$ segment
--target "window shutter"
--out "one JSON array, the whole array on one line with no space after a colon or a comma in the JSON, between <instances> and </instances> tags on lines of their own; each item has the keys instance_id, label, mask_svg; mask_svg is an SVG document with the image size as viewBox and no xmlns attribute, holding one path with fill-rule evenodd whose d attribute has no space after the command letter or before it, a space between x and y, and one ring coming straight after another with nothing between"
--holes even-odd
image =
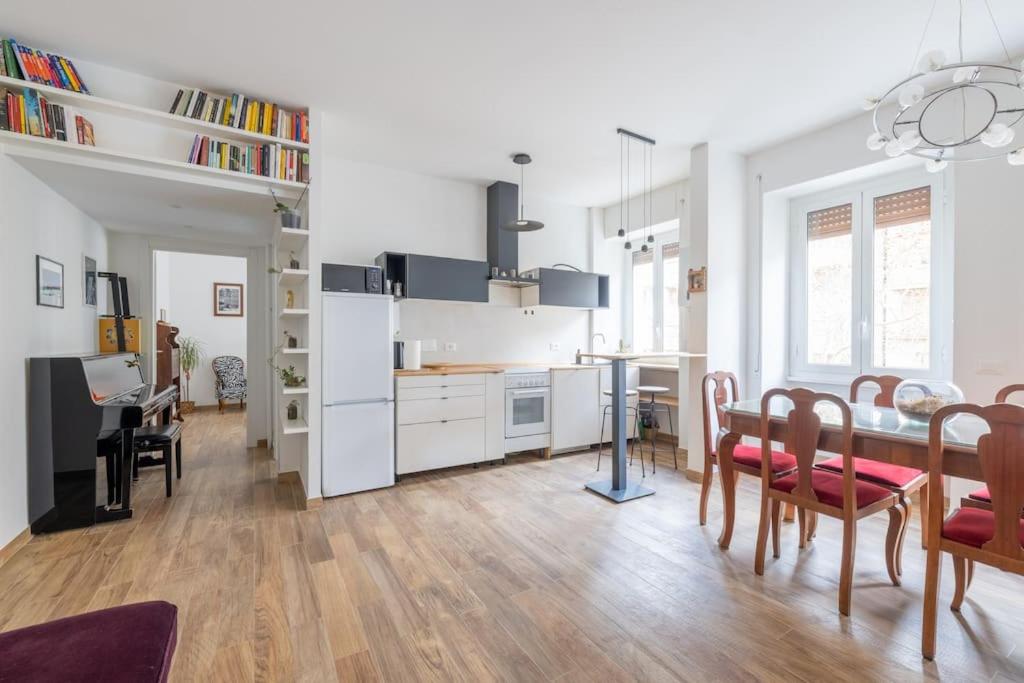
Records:
<instances>
[{"instance_id":1,"label":"window shutter","mask_svg":"<svg viewBox=\"0 0 1024 683\"><path fill-rule=\"evenodd\" d=\"M634 266L653 263L654 259L654 250L649 248L646 252L638 250L633 252L632 257L632 262Z\"/></svg>"},{"instance_id":2,"label":"window shutter","mask_svg":"<svg viewBox=\"0 0 1024 683\"><path fill-rule=\"evenodd\" d=\"M876 229L891 227L930 220L931 195L929 186L917 188L874 198L874 224Z\"/></svg>"},{"instance_id":3,"label":"window shutter","mask_svg":"<svg viewBox=\"0 0 1024 683\"><path fill-rule=\"evenodd\" d=\"M844 204L807 213L808 240L823 239L852 233L853 207L851 203Z\"/></svg>"},{"instance_id":4,"label":"window shutter","mask_svg":"<svg viewBox=\"0 0 1024 683\"><path fill-rule=\"evenodd\" d=\"M662 249L663 258L665 259L678 258L680 253L679 242L675 242L673 243L669 243L664 245Z\"/></svg>"}]
</instances>

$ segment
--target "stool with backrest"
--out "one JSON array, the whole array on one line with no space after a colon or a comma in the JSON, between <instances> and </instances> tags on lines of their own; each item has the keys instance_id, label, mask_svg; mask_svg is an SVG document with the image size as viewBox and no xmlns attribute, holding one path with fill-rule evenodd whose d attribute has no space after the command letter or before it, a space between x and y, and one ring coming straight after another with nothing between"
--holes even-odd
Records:
<instances>
[{"instance_id":1,"label":"stool with backrest","mask_svg":"<svg viewBox=\"0 0 1024 683\"><path fill-rule=\"evenodd\" d=\"M177 478L180 479L182 474L181 447L181 436L182 430L181 423L173 422L169 425L150 425L135 430L133 459L134 475L137 479L139 467L163 465L165 473L165 480L166 496L170 497L172 493L172 478L171 474L172 452L177 465ZM160 459L143 454L158 452L162 454Z\"/></svg>"},{"instance_id":2,"label":"stool with backrest","mask_svg":"<svg viewBox=\"0 0 1024 683\"><path fill-rule=\"evenodd\" d=\"M699 512L700 524L705 526L707 519L707 507L712 482L714 466L719 465L721 477L721 467L719 461L720 442L726 431L722 426L724 419L723 404L739 400L738 380L732 372L716 371L703 376L701 388L704 434L704 463ZM762 456L760 447L737 443L732 449L732 470L736 479L741 473L760 478L762 474ZM786 453L771 451L771 461L768 470L770 477L778 477L793 472L796 468L796 458ZM724 530L720 543L725 547L727 543ZM712 383L714 388L709 395L709 387Z\"/></svg>"},{"instance_id":3,"label":"stool with backrest","mask_svg":"<svg viewBox=\"0 0 1024 683\"><path fill-rule=\"evenodd\" d=\"M991 497L986 486L972 492L966 497L961 499L961 505L965 507L974 507L991 510ZM995 403L1008 403L1011 395L1018 392L1024 392L1024 384L1013 384L1002 388L997 393L995 397Z\"/></svg>"},{"instance_id":4,"label":"stool with backrest","mask_svg":"<svg viewBox=\"0 0 1024 683\"><path fill-rule=\"evenodd\" d=\"M854 457L854 467L857 478L884 486L900 495L900 503L906 510L905 520L908 524L911 517L911 495L915 492L919 492L921 510L920 515L922 532L921 537L922 547L926 547L927 502L928 498L927 477L923 471L913 468ZM903 380L899 377L890 375L879 376L863 375L856 378L851 384L850 402L856 404L861 386L867 383L877 384L879 392L874 399L874 406L894 408L894 393L897 385ZM817 467L841 473L843 464L840 456L817 463ZM902 568L898 565L897 569L901 573Z\"/></svg>"},{"instance_id":5,"label":"stool with backrest","mask_svg":"<svg viewBox=\"0 0 1024 683\"><path fill-rule=\"evenodd\" d=\"M828 515L843 522L842 555L838 604L840 613L850 615L855 554L857 521L871 515L887 511L890 518L886 546L886 562L890 578L894 585L899 585L896 558L901 550L905 511L899 503L899 495L885 487L854 477L852 417L849 405L837 396L801 388L787 389L777 388L764 393L761 404L762 495L760 521L755 563L755 574L763 575L768 533L772 532L774 557L780 557L779 531L783 503L793 504L800 512L801 547L807 543L808 527L804 522L806 512ZM768 476L767 466L771 461L771 402L786 398L793 404L786 417L787 428L784 451L794 456L798 470L780 478ZM822 429L822 420L817 410L828 406L836 408L841 425L843 469L841 474L815 467L814 462Z\"/></svg>"},{"instance_id":6,"label":"stool with backrest","mask_svg":"<svg viewBox=\"0 0 1024 683\"><path fill-rule=\"evenodd\" d=\"M638 409L627 405L625 409L627 424L631 413L633 418L635 435L630 448L630 464L632 464L633 456L637 441L639 441L639 429L640 425ZM603 407L602 418L601 434L598 451L597 468L599 472L603 449L606 419L608 415L613 409L613 405L607 405ZM626 389L625 393L627 400L638 395L637 390L631 389ZM641 444L641 455L642 475L645 476L645 470L643 462L643 448ZM606 389L601 392L605 396L611 397L613 391Z\"/></svg>"},{"instance_id":7,"label":"stool with backrest","mask_svg":"<svg viewBox=\"0 0 1024 683\"><path fill-rule=\"evenodd\" d=\"M656 465L655 461L656 453L655 438L658 425L656 416L656 412L662 412L667 416L670 433L675 437L674 430L672 423L670 406L657 402L657 396L671 391L668 387L653 385L645 385L636 388L640 395L649 394L650 400L640 404L642 412L645 408L651 420L652 472L656 473ZM673 447L673 454L674 467L678 470L677 453L678 447Z\"/></svg>"},{"instance_id":8,"label":"stool with backrest","mask_svg":"<svg viewBox=\"0 0 1024 683\"><path fill-rule=\"evenodd\" d=\"M988 405L958 404L943 407L932 416L929 429L929 485L932 492L929 509L929 538L926 568L922 644L922 654L929 659L934 658L936 646L937 601L943 551L952 555L956 585L951 609L959 611L971 578L973 563L978 562L1024 576L1024 521L1020 518L1024 504L1024 407L1006 403ZM943 474L947 459L964 455L945 446L943 430L946 419L960 414L973 415L985 422L989 431L977 441L977 459L991 498L991 509L961 507L943 520Z\"/></svg>"}]
</instances>

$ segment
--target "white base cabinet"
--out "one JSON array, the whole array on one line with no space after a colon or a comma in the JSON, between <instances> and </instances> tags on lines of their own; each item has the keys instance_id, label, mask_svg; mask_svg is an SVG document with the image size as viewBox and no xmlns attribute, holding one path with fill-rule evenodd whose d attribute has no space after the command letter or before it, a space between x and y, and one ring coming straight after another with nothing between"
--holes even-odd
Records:
<instances>
[{"instance_id":1,"label":"white base cabinet","mask_svg":"<svg viewBox=\"0 0 1024 683\"><path fill-rule=\"evenodd\" d=\"M600 441L600 378L599 367L581 367L568 369L552 369L551 377L551 449L557 451L587 447Z\"/></svg>"}]
</instances>

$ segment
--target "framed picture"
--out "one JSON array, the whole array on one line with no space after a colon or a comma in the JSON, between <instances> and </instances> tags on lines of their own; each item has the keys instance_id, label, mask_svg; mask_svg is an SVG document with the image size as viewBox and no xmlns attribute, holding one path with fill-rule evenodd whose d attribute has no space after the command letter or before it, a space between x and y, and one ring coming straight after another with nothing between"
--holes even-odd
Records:
<instances>
[{"instance_id":1,"label":"framed picture","mask_svg":"<svg viewBox=\"0 0 1024 683\"><path fill-rule=\"evenodd\" d=\"M83 254L83 285L84 305L93 307L97 307L97 264L96 260Z\"/></svg>"},{"instance_id":2,"label":"framed picture","mask_svg":"<svg viewBox=\"0 0 1024 683\"><path fill-rule=\"evenodd\" d=\"M47 258L37 255L36 262L37 305L59 308L64 308L64 268L62 264Z\"/></svg>"},{"instance_id":3,"label":"framed picture","mask_svg":"<svg viewBox=\"0 0 1024 683\"><path fill-rule=\"evenodd\" d=\"M244 314L244 297L243 295L244 285L236 283L214 283L214 315L219 316L242 317Z\"/></svg>"}]
</instances>

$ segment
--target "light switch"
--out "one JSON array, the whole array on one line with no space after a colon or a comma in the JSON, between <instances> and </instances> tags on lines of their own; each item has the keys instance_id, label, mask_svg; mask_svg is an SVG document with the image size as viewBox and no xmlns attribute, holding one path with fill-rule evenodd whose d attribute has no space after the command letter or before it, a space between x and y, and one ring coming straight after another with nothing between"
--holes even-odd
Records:
<instances>
[{"instance_id":1,"label":"light switch","mask_svg":"<svg viewBox=\"0 0 1024 683\"><path fill-rule=\"evenodd\" d=\"M427 352L425 351L436 352L437 350L437 339L425 339L421 341L421 350Z\"/></svg>"},{"instance_id":2,"label":"light switch","mask_svg":"<svg viewBox=\"0 0 1024 683\"><path fill-rule=\"evenodd\" d=\"M444 351L449 352L453 352L457 350L457 346L456 342L444 342Z\"/></svg>"}]
</instances>

